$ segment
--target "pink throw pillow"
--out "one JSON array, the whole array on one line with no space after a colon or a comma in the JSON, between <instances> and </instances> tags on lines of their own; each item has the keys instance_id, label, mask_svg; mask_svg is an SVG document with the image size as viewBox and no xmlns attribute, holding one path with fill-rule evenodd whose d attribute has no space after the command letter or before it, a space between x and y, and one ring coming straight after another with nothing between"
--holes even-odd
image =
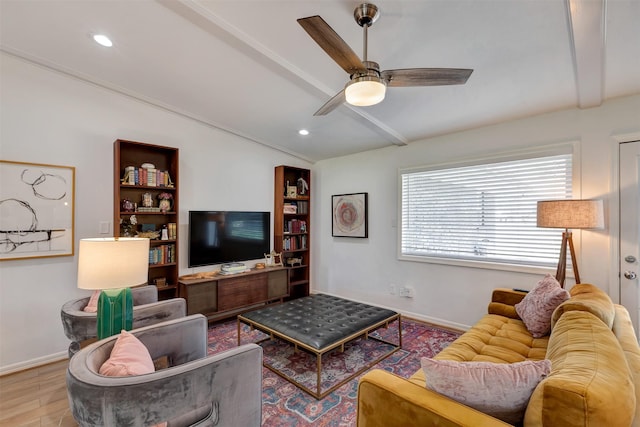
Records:
<instances>
[{"instance_id":1,"label":"pink throw pillow","mask_svg":"<svg viewBox=\"0 0 640 427\"><path fill-rule=\"evenodd\" d=\"M533 337L539 338L549 334L551 327L551 318L554 311L559 305L570 298L569 292L561 287L557 280L552 275L548 274L540 281L539 281L535 288L524 297L521 302L515 305L516 311Z\"/></svg>"},{"instance_id":2,"label":"pink throw pillow","mask_svg":"<svg viewBox=\"0 0 640 427\"><path fill-rule=\"evenodd\" d=\"M125 376L146 374L155 372L154 364L150 355L146 347L135 336L124 330L120 334L115 343L109 358L100 368L99 373L106 376Z\"/></svg>"},{"instance_id":3,"label":"pink throw pillow","mask_svg":"<svg viewBox=\"0 0 640 427\"><path fill-rule=\"evenodd\" d=\"M97 308L99 297L101 293L101 291L99 290L95 290L92 294L87 305L83 310L84 312L95 313L97 312Z\"/></svg>"},{"instance_id":4,"label":"pink throw pillow","mask_svg":"<svg viewBox=\"0 0 640 427\"><path fill-rule=\"evenodd\" d=\"M551 364L549 360L519 362L510 364L504 363L476 362L462 362L422 358L421 362L426 378L426 387L463 404L511 424L517 424L523 420L525 411L532 393L540 381L548 375L551 369Z\"/></svg>"}]
</instances>

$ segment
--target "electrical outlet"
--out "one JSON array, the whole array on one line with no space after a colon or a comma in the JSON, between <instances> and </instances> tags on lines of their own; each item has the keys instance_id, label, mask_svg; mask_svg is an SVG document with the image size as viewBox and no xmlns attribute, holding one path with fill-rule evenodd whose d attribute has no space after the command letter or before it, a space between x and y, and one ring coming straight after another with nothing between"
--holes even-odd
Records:
<instances>
[{"instance_id":1,"label":"electrical outlet","mask_svg":"<svg viewBox=\"0 0 640 427\"><path fill-rule=\"evenodd\" d=\"M389 287L389 293L392 295L397 295L398 291L397 285L393 284L390 284Z\"/></svg>"}]
</instances>

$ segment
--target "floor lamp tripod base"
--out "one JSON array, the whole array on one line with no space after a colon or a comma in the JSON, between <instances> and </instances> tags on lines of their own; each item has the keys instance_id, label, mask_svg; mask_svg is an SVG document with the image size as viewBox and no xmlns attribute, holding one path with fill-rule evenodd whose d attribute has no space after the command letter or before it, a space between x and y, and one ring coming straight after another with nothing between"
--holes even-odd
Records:
<instances>
[{"instance_id":1,"label":"floor lamp tripod base","mask_svg":"<svg viewBox=\"0 0 640 427\"><path fill-rule=\"evenodd\" d=\"M121 289L108 289L101 292L98 303L97 322L97 331L98 339L102 339L119 333L123 330L131 330L133 319L133 303L132 294L130 288L123 288Z\"/></svg>"},{"instance_id":2,"label":"floor lamp tripod base","mask_svg":"<svg viewBox=\"0 0 640 427\"><path fill-rule=\"evenodd\" d=\"M572 233L567 228L562 236L562 242L559 260L556 273L556 279L560 284L563 289L564 287L566 272L566 262L567 246L569 246L573 270L576 284L581 283L575 253L572 237Z\"/></svg>"}]
</instances>

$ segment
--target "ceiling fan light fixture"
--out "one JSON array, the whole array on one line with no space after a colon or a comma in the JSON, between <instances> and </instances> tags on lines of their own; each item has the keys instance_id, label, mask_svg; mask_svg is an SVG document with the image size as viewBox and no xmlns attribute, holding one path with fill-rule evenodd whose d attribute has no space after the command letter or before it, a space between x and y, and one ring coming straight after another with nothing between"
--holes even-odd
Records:
<instances>
[{"instance_id":1,"label":"ceiling fan light fixture","mask_svg":"<svg viewBox=\"0 0 640 427\"><path fill-rule=\"evenodd\" d=\"M345 98L348 103L355 106L369 106L377 104L384 100L386 92L386 84L380 78L373 76L363 76L352 79L345 88Z\"/></svg>"}]
</instances>

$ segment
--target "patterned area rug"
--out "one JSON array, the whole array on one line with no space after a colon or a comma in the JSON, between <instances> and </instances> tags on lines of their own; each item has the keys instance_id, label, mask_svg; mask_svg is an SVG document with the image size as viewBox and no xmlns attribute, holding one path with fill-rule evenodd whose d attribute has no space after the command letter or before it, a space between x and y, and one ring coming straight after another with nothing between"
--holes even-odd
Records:
<instances>
[{"instance_id":1,"label":"patterned area rug","mask_svg":"<svg viewBox=\"0 0 640 427\"><path fill-rule=\"evenodd\" d=\"M355 426L358 377L341 386L321 400L316 399L266 368L263 368L263 426L293 427L306 426ZM459 336L459 334L414 321L403 319L402 324L403 347L373 367L386 370L407 378L420 368L420 357L433 357ZM346 345L344 354L337 350L324 355L322 361L322 390L327 389L349 375L387 349L388 345L375 340L357 339ZM294 352L292 345L276 339L262 342L264 357L297 380L313 389L316 383L315 356L303 351ZM215 353L237 346L237 321L231 320L209 326L209 353ZM242 343L255 342L268 338L265 334L243 325ZM387 341L397 342L397 322L392 322L387 329L381 329L376 332Z\"/></svg>"}]
</instances>

